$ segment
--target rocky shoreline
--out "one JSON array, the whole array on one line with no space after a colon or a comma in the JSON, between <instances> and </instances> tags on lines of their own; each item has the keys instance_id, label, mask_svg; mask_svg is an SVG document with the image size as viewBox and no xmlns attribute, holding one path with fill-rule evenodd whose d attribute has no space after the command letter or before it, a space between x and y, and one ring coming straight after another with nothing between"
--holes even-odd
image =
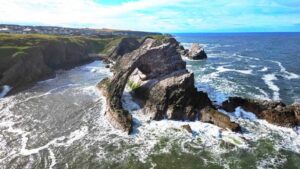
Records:
<instances>
[{"instance_id":1,"label":"rocky shoreline","mask_svg":"<svg viewBox=\"0 0 300 169\"><path fill-rule=\"evenodd\" d=\"M62 69L70 69L97 60L101 60L106 58L107 53L113 53L111 50L124 38L121 36L110 38L106 38L71 36L43 35L34 34L30 35L4 34L0 34L0 90L5 86L9 86L10 90L9 94L13 94L23 90L29 87L36 82L41 80L48 79L55 76L55 70Z\"/></svg>"},{"instance_id":2,"label":"rocky shoreline","mask_svg":"<svg viewBox=\"0 0 300 169\"><path fill-rule=\"evenodd\" d=\"M132 117L129 112L122 107L121 97L127 83L133 87L132 95L136 98L149 116L154 120L170 119L183 121L187 120L192 121L199 120L203 122L214 124L222 128L234 131L241 131L240 125L230 120L230 117L220 111L224 110L232 113L238 106L253 113L260 119L265 119L269 122L278 125L288 127L292 127L299 124L299 105L293 105L287 106L280 102L264 101L246 99L235 97L231 97L221 105L214 105L205 92L197 90L194 86L194 78L193 73L188 72L186 65L181 56L183 55L193 59L191 56L203 55L204 50L198 45L193 45L190 51L184 49L173 37L166 37L162 40L149 37L144 39L137 48L137 41L131 43L135 46L126 48L124 44L118 47L127 52L116 52L110 59L114 60L115 64L112 69L114 76L103 80L98 84L98 88L105 94L108 105L106 115L113 126L126 132L131 133L133 124ZM185 126L189 131L189 127Z\"/></svg>"},{"instance_id":3,"label":"rocky shoreline","mask_svg":"<svg viewBox=\"0 0 300 169\"><path fill-rule=\"evenodd\" d=\"M114 74L113 77L102 80L97 86L102 92L106 98L107 108L106 115L111 124L116 128L130 134L133 126L133 119L131 114L123 108L122 101L122 95L127 84L133 89L132 95L140 104L152 120L158 120L167 119L183 121L193 121L198 120L216 125L222 128L238 132L242 130L239 124L231 121L230 117L222 112L224 110L228 112L234 112L239 107L247 111L254 113L258 118L263 119L273 124L286 127L293 127L300 124L300 105L286 105L281 102L264 101L248 99L237 97L231 97L220 105L216 105L209 99L208 94L202 91L197 91L194 84L195 83L194 74L190 72L186 69L186 64L182 59L182 55L195 60L206 59L207 55L202 47L198 44L193 44L190 50L184 49L177 40L169 36L154 36L141 38L124 37L116 39L66 39L62 38L51 40L45 39L29 48L25 48L18 52L2 57L5 61L0 63L0 93L6 92L9 86L14 88L13 92L16 92L23 87L42 79L53 75L54 71L58 69L66 69L98 59L101 59L114 66L108 66ZM190 131L190 127L184 126L188 131Z\"/></svg>"}]
</instances>

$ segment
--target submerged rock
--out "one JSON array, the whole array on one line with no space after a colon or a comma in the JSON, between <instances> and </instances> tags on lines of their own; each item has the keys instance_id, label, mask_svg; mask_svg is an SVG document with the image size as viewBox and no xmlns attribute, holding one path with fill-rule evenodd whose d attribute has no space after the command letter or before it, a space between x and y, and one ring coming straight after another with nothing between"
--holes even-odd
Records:
<instances>
[{"instance_id":1,"label":"submerged rock","mask_svg":"<svg viewBox=\"0 0 300 169\"><path fill-rule=\"evenodd\" d=\"M154 120L168 119L179 120L195 120L201 109L205 107L213 107L211 102L206 93L197 91L194 85L194 77L193 73L188 72L186 68L186 63L182 60L179 52L178 51L179 43L173 38L166 38L163 40L158 40L150 38L146 38L142 43L140 47L132 52L126 54L119 58L114 66L114 76L110 79L103 80L98 86L107 96L108 107L107 112L108 118L115 127L127 132L130 133L132 129L132 118L128 111L124 110L122 106L121 99L125 86L129 81L134 90L134 97L139 100L144 107L145 111L151 115Z\"/></svg>"},{"instance_id":2,"label":"submerged rock","mask_svg":"<svg viewBox=\"0 0 300 169\"><path fill-rule=\"evenodd\" d=\"M299 125L299 111L300 113L299 105L288 105L288 106L281 102L269 101L263 101L259 100L247 99L239 97L230 97L227 101L222 102L222 108L227 111L230 112L234 112L236 107L240 107L249 112L253 112L258 118L264 119L271 123L276 124L282 126L290 127L292 126Z\"/></svg>"},{"instance_id":3,"label":"submerged rock","mask_svg":"<svg viewBox=\"0 0 300 169\"><path fill-rule=\"evenodd\" d=\"M191 48L188 53L187 56L188 57L191 59L196 60L207 59L207 55L203 48L203 47L196 43L193 43Z\"/></svg>"}]
</instances>

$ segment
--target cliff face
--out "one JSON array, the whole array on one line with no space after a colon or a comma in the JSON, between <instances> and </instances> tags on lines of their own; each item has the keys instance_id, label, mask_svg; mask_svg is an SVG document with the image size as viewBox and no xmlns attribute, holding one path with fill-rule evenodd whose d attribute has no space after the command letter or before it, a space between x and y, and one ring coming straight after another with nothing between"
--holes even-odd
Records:
<instances>
[{"instance_id":1,"label":"cliff face","mask_svg":"<svg viewBox=\"0 0 300 169\"><path fill-rule=\"evenodd\" d=\"M91 57L90 53L98 53L104 50L106 44L112 39L97 39L77 37L62 37L39 35L0 35L0 86L8 85L16 89L37 81L52 74L57 69L66 69L95 59L95 57Z\"/></svg>"}]
</instances>

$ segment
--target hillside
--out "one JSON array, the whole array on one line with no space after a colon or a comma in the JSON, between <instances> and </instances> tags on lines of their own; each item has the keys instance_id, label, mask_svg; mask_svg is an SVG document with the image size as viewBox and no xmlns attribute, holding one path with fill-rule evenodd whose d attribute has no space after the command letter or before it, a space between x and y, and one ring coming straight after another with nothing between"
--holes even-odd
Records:
<instances>
[{"instance_id":1,"label":"hillside","mask_svg":"<svg viewBox=\"0 0 300 169\"><path fill-rule=\"evenodd\" d=\"M66 69L91 61L95 59L96 54L105 54L110 51L109 49L114 47L115 43L109 43L112 42L117 42L124 37L106 38L92 38L76 36L61 36L49 35L31 34L27 35L11 34L0 34L0 86L7 85L11 86L14 89L20 88L44 78L48 77L54 73L54 70L61 69Z\"/></svg>"}]
</instances>

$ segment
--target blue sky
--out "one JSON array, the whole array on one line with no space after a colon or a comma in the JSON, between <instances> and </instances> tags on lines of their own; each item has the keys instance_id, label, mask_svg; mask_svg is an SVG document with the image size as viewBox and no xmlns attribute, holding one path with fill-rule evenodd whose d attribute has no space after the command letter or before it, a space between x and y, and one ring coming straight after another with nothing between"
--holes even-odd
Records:
<instances>
[{"instance_id":1,"label":"blue sky","mask_svg":"<svg viewBox=\"0 0 300 169\"><path fill-rule=\"evenodd\" d=\"M0 23L39 25L46 25L74 27L108 28L150 31L167 32L173 33L176 32L259 32L294 31L300 31L300 0L25 0L0 0Z\"/></svg>"}]
</instances>

